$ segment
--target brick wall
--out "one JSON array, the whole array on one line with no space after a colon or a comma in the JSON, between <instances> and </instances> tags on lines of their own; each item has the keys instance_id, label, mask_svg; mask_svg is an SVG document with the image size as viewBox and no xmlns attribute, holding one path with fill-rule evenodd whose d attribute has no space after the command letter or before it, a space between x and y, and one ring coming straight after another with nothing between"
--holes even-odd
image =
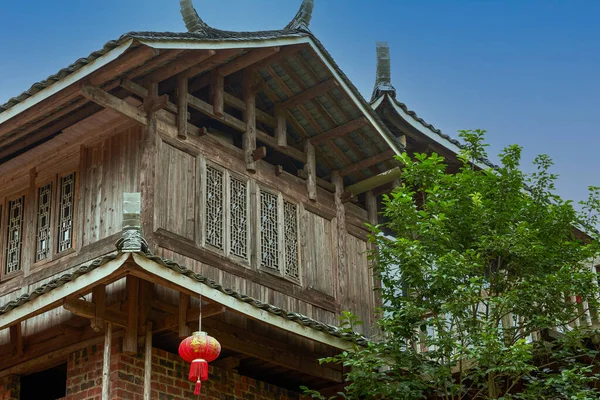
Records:
<instances>
[{"instance_id":1,"label":"brick wall","mask_svg":"<svg viewBox=\"0 0 600 400\"><path fill-rule=\"evenodd\" d=\"M232 371L211 367L209 371L209 380L203 383L201 400L299 400L300 396L296 393L240 375ZM67 370L67 387L65 400L101 400L103 350L102 345L87 348L71 354L68 359ZM194 383L187 380L189 365L181 360L179 356L153 348L152 367L152 399L163 400L177 400L198 399L193 395ZM143 357L132 356L121 354L116 344L112 349L111 362L110 387L111 399L134 400L142 400L144 385L144 362ZM19 377L9 376L0 380L0 400L19 400Z\"/></svg>"},{"instance_id":2,"label":"brick wall","mask_svg":"<svg viewBox=\"0 0 600 400\"><path fill-rule=\"evenodd\" d=\"M18 376L13 375L9 375L0 379L0 400L19 400L20 385L20 381Z\"/></svg>"}]
</instances>

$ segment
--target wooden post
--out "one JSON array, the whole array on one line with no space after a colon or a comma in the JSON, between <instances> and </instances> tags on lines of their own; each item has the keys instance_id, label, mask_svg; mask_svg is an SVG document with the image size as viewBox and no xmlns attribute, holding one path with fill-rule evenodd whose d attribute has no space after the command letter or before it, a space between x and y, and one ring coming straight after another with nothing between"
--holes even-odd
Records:
<instances>
[{"instance_id":1,"label":"wooden post","mask_svg":"<svg viewBox=\"0 0 600 400\"><path fill-rule=\"evenodd\" d=\"M184 338L190 336L190 329L187 323L187 313L190 306L190 296L186 294L179 292L179 309L178 330L180 338Z\"/></svg>"},{"instance_id":2,"label":"wooden post","mask_svg":"<svg viewBox=\"0 0 600 400\"><path fill-rule=\"evenodd\" d=\"M107 323L105 334L104 347L103 358L102 381L102 400L109 400L110 398L109 394L110 384L110 360L111 356L112 334L112 323Z\"/></svg>"},{"instance_id":3,"label":"wooden post","mask_svg":"<svg viewBox=\"0 0 600 400\"><path fill-rule=\"evenodd\" d=\"M275 112L276 124L275 135L278 145L282 147L287 147L287 128L286 115L287 111L281 105L281 103L275 103Z\"/></svg>"},{"instance_id":4,"label":"wooden post","mask_svg":"<svg viewBox=\"0 0 600 400\"><path fill-rule=\"evenodd\" d=\"M256 162L253 158L253 154L256 147L256 109L255 105L256 101L255 93L252 86L254 74L254 72L251 68L250 70L245 70L243 76L244 98L245 105L244 118L244 122L246 126L246 130L243 136L243 148L245 156L246 169L251 172L256 172Z\"/></svg>"},{"instance_id":5,"label":"wooden post","mask_svg":"<svg viewBox=\"0 0 600 400\"><path fill-rule=\"evenodd\" d=\"M374 225L378 225L378 212L377 197L372 190L365 194L367 211L368 215L368 220L369 224ZM373 265L373 280L372 284L373 302L375 308L381 307L382 303L381 300L381 296L379 290L377 290L381 288L381 281L380 277L379 272L375 266ZM369 243L368 248L371 252L376 251L376 247L373 243ZM372 261L373 264L376 262Z\"/></svg>"},{"instance_id":6,"label":"wooden post","mask_svg":"<svg viewBox=\"0 0 600 400\"><path fill-rule=\"evenodd\" d=\"M217 70L213 70L212 75L212 86L211 84L213 112L217 117L223 117L224 113L224 76L220 74Z\"/></svg>"},{"instance_id":7,"label":"wooden post","mask_svg":"<svg viewBox=\"0 0 600 400\"><path fill-rule=\"evenodd\" d=\"M309 139L306 139L304 148L307 159L307 163L305 165L305 172L307 176L307 183L308 197L310 200L317 201L317 192L316 183L317 179L316 174L316 160L315 147Z\"/></svg>"},{"instance_id":8,"label":"wooden post","mask_svg":"<svg viewBox=\"0 0 600 400\"><path fill-rule=\"evenodd\" d=\"M344 192L344 187L343 178L340 176L338 171L333 171L331 176L332 182L335 187L335 192L334 197L336 209L337 233L337 237L338 241L337 245L338 249L337 262L338 294L338 301L341 301L343 296L345 295L346 288L347 260L346 254L347 250L346 245L347 239L345 208L344 202L342 200L342 196Z\"/></svg>"},{"instance_id":9,"label":"wooden post","mask_svg":"<svg viewBox=\"0 0 600 400\"><path fill-rule=\"evenodd\" d=\"M91 320L91 326L94 331L98 332L104 328L105 308L105 285L101 284L92 289L92 301L95 305L95 318Z\"/></svg>"},{"instance_id":10,"label":"wooden post","mask_svg":"<svg viewBox=\"0 0 600 400\"><path fill-rule=\"evenodd\" d=\"M151 321L148 321L146 325L145 345L144 366L144 400L151 400L151 384L152 362L152 330L153 326Z\"/></svg>"},{"instance_id":11,"label":"wooden post","mask_svg":"<svg viewBox=\"0 0 600 400\"><path fill-rule=\"evenodd\" d=\"M143 130L141 144L141 153L142 153L140 169L140 187L142 202L141 208L142 220L142 234L146 240L151 250L153 246L154 220L154 196L156 177L157 137L158 139L157 126L157 117L155 113L148 115L148 123ZM149 92L149 97L152 92L157 92L157 84L151 84Z\"/></svg>"},{"instance_id":12,"label":"wooden post","mask_svg":"<svg viewBox=\"0 0 600 400\"><path fill-rule=\"evenodd\" d=\"M139 294L139 278L129 275L126 279L127 305L127 325L123 342L123 353L128 354L137 354L138 336Z\"/></svg>"},{"instance_id":13,"label":"wooden post","mask_svg":"<svg viewBox=\"0 0 600 400\"><path fill-rule=\"evenodd\" d=\"M188 132L187 128L188 112L188 78L184 76L179 76L177 79L177 115L178 137L182 139L187 139Z\"/></svg>"}]
</instances>

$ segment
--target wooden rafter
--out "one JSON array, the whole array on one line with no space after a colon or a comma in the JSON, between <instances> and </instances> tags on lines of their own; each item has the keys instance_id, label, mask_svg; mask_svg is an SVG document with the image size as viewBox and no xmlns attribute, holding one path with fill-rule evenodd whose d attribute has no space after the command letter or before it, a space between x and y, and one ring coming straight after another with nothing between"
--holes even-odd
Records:
<instances>
[{"instance_id":1,"label":"wooden rafter","mask_svg":"<svg viewBox=\"0 0 600 400\"><path fill-rule=\"evenodd\" d=\"M132 70L126 74L126 79L133 79L146 74L156 68L161 67L180 55L184 50L180 49L175 49L164 51L163 53L147 62Z\"/></svg>"},{"instance_id":2,"label":"wooden rafter","mask_svg":"<svg viewBox=\"0 0 600 400\"><path fill-rule=\"evenodd\" d=\"M332 78L316 85L294 96L289 98L282 103L282 107L286 109L294 108L307 102L318 96L322 95L328 91L334 88L339 86L338 82Z\"/></svg>"},{"instance_id":3,"label":"wooden rafter","mask_svg":"<svg viewBox=\"0 0 600 400\"><path fill-rule=\"evenodd\" d=\"M244 49L228 49L226 50L219 50L216 55L213 56L199 64L191 67L181 73L181 75L187 76L189 78L195 77L207 71L210 71L227 62L231 58L242 53ZM201 82L203 86L196 86L196 82L192 81L190 83L190 93L193 93L204 86L206 86L201 78L200 82ZM209 80L206 84L210 84Z\"/></svg>"},{"instance_id":4,"label":"wooden rafter","mask_svg":"<svg viewBox=\"0 0 600 400\"><path fill-rule=\"evenodd\" d=\"M308 72L313 79L318 80L319 76L305 59L304 57L297 57L296 60L300 63L304 70ZM324 95L329 98L331 102L345 118L350 119L350 115L340 106L338 101L328 92ZM359 148L353 140L346 140L345 141L360 158L365 158L366 156L363 150ZM332 125L336 125L336 122L327 110L323 106L320 102L316 102L316 106L329 121ZM288 69L288 73L292 74L292 75L297 81L299 78L292 69ZM333 143L328 141L329 144L334 150L338 147ZM375 174L379 172L371 167L371 172ZM356 133L366 142L368 141L361 137L360 131Z\"/></svg>"},{"instance_id":5,"label":"wooden rafter","mask_svg":"<svg viewBox=\"0 0 600 400\"><path fill-rule=\"evenodd\" d=\"M368 125L369 123L366 118L362 117L357 119L356 119L313 137L309 140L316 145L322 143L326 141L345 136L346 135L363 127Z\"/></svg>"},{"instance_id":6,"label":"wooden rafter","mask_svg":"<svg viewBox=\"0 0 600 400\"><path fill-rule=\"evenodd\" d=\"M389 150L384 152L363 160L359 162L342 169L339 172L340 176L344 177L355 173L385 161L393 158L395 154L396 154L394 150Z\"/></svg>"},{"instance_id":7,"label":"wooden rafter","mask_svg":"<svg viewBox=\"0 0 600 400\"><path fill-rule=\"evenodd\" d=\"M194 51L184 54L176 60L148 75L144 80L148 82L160 82L180 73L196 65L205 61L217 53L213 50L201 50L199 51Z\"/></svg>"},{"instance_id":8,"label":"wooden rafter","mask_svg":"<svg viewBox=\"0 0 600 400\"><path fill-rule=\"evenodd\" d=\"M250 66L262 60L267 58L272 55L278 53L280 49L279 47L268 47L264 48L252 50L245 54L240 56L217 69L217 73L222 76L225 77Z\"/></svg>"},{"instance_id":9,"label":"wooden rafter","mask_svg":"<svg viewBox=\"0 0 600 400\"><path fill-rule=\"evenodd\" d=\"M108 80L119 76L140 65L144 64L155 57L159 55L159 50L146 46L141 46L126 53L114 61L105 66L88 79L89 84L93 86L98 86Z\"/></svg>"}]
</instances>

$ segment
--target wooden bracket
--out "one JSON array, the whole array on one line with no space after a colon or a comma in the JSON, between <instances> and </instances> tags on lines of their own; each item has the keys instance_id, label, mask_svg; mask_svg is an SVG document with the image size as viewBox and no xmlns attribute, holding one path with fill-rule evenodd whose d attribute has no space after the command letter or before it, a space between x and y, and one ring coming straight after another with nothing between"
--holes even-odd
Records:
<instances>
[{"instance_id":1,"label":"wooden bracket","mask_svg":"<svg viewBox=\"0 0 600 400\"><path fill-rule=\"evenodd\" d=\"M263 146L258 148L253 151L252 156L253 160L256 161L260 160L266 157L267 153L267 148Z\"/></svg>"},{"instance_id":2,"label":"wooden bracket","mask_svg":"<svg viewBox=\"0 0 600 400\"><path fill-rule=\"evenodd\" d=\"M22 356L24 351L23 339L22 330L22 325L20 321L14 325L10 326L10 341L12 345L13 351L13 355Z\"/></svg>"}]
</instances>

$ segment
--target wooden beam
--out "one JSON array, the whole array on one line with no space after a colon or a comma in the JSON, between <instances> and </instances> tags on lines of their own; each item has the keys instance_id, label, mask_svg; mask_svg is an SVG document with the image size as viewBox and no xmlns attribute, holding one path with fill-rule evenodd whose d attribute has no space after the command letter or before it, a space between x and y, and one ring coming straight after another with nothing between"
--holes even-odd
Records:
<instances>
[{"instance_id":1,"label":"wooden beam","mask_svg":"<svg viewBox=\"0 0 600 400\"><path fill-rule=\"evenodd\" d=\"M213 114L213 106L210 104L190 94L189 93L188 98L189 106L212 118L221 122L235 129L240 132L245 132L246 126L244 122L227 113L224 113L222 119ZM275 138L260 130L256 129L256 136L257 140L262 142L272 148L283 154L288 156L302 163L306 163L306 157L303 152L290 146L284 147L279 146Z\"/></svg>"},{"instance_id":2,"label":"wooden beam","mask_svg":"<svg viewBox=\"0 0 600 400\"><path fill-rule=\"evenodd\" d=\"M112 324L108 322L105 332L103 355L102 382L102 400L110 400L110 371L111 359L112 337Z\"/></svg>"},{"instance_id":3,"label":"wooden beam","mask_svg":"<svg viewBox=\"0 0 600 400\"><path fill-rule=\"evenodd\" d=\"M317 193L316 182L317 178L316 173L316 155L314 146L310 140L305 140L305 144L304 151L307 157L307 161L304 168L307 176L307 186L308 196L309 200L317 201Z\"/></svg>"},{"instance_id":4,"label":"wooden beam","mask_svg":"<svg viewBox=\"0 0 600 400\"><path fill-rule=\"evenodd\" d=\"M167 330L179 329L180 321L179 311L175 305L167 305L175 308L176 314L171 314L156 322L154 329L155 332L161 332ZM216 303L211 303L202 307L202 313L203 319L209 318L213 316L221 314L226 311L226 307ZM186 315L186 324L197 323L199 320L199 311L196 309L188 309Z\"/></svg>"},{"instance_id":5,"label":"wooden beam","mask_svg":"<svg viewBox=\"0 0 600 400\"><path fill-rule=\"evenodd\" d=\"M363 117L356 119L313 137L309 140L315 145L317 145L326 141L341 137L342 137L365 126L369 124L368 120Z\"/></svg>"},{"instance_id":6,"label":"wooden beam","mask_svg":"<svg viewBox=\"0 0 600 400\"><path fill-rule=\"evenodd\" d=\"M95 307L95 315L91 322L91 326L94 331L98 332L104 328L105 322L104 320L105 316L105 305L106 289L106 285L101 284L93 288L92 293L92 301Z\"/></svg>"},{"instance_id":7,"label":"wooden beam","mask_svg":"<svg viewBox=\"0 0 600 400\"><path fill-rule=\"evenodd\" d=\"M243 100L239 99L233 95L226 92L224 92L224 101L225 103L234 107L242 111L245 111L245 104ZM260 122L272 127L276 126L275 118L269 114L257 108L256 109L256 119Z\"/></svg>"},{"instance_id":8,"label":"wooden beam","mask_svg":"<svg viewBox=\"0 0 600 400\"><path fill-rule=\"evenodd\" d=\"M257 70L273 64L278 62L282 59L292 56L300 51L305 45L301 44L299 45L288 45L281 47L279 52L275 53L268 57L258 62L253 65Z\"/></svg>"},{"instance_id":9,"label":"wooden beam","mask_svg":"<svg viewBox=\"0 0 600 400\"><path fill-rule=\"evenodd\" d=\"M319 96L332 89L339 86L338 82L333 78L318 84L294 96L289 98L282 103L282 107L286 109L294 108L305 103L314 98Z\"/></svg>"},{"instance_id":10,"label":"wooden beam","mask_svg":"<svg viewBox=\"0 0 600 400\"><path fill-rule=\"evenodd\" d=\"M12 354L18 356L22 356L24 351L23 339L22 330L22 324L23 323L19 322L10 326L10 341L13 349Z\"/></svg>"},{"instance_id":11,"label":"wooden beam","mask_svg":"<svg viewBox=\"0 0 600 400\"><path fill-rule=\"evenodd\" d=\"M315 357L309 357L302 351L292 348L287 344L247 331L240 334L235 333L236 328L230 325L217 320L211 320L206 322L207 329L218 338L223 348L235 351L245 355L257 358L264 361L312 376L337 382L342 382L342 375L341 371L325 364L319 364Z\"/></svg>"},{"instance_id":12,"label":"wooden beam","mask_svg":"<svg viewBox=\"0 0 600 400\"><path fill-rule=\"evenodd\" d=\"M330 182L322 178L318 177L317 176L316 181L317 187L320 187L332 193L335 192L335 186ZM308 179L308 175L304 169L301 169L297 171L297 176L302 179L306 180Z\"/></svg>"},{"instance_id":13,"label":"wooden beam","mask_svg":"<svg viewBox=\"0 0 600 400\"><path fill-rule=\"evenodd\" d=\"M68 297L63 300L63 305L64 309L74 314L85 318L92 319L96 319L96 305L93 303L73 297ZM106 308L104 312L104 320L120 327L127 327L127 316L120 311L110 308Z\"/></svg>"},{"instance_id":14,"label":"wooden beam","mask_svg":"<svg viewBox=\"0 0 600 400\"><path fill-rule=\"evenodd\" d=\"M146 327L145 343L144 362L144 400L151 400L151 390L152 384L151 380L152 370L152 326L153 328L152 322L148 321Z\"/></svg>"},{"instance_id":15,"label":"wooden beam","mask_svg":"<svg viewBox=\"0 0 600 400\"><path fill-rule=\"evenodd\" d=\"M190 296L183 293L179 293L178 321L178 334L180 338L184 338L190 336L191 332L190 328L187 324L187 314L190 309Z\"/></svg>"},{"instance_id":16,"label":"wooden beam","mask_svg":"<svg viewBox=\"0 0 600 400\"><path fill-rule=\"evenodd\" d=\"M180 73L208 59L217 53L213 50L194 50L184 54L176 60L169 64L153 72L146 77L143 81L150 82L160 82Z\"/></svg>"},{"instance_id":17,"label":"wooden beam","mask_svg":"<svg viewBox=\"0 0 600 400\"><path fill-rule=\"evenodd\" d=\"M123 341L123 353L128 354L136 354L138 349L137 347L138 341L138 325L139 295L139 278L129 275L126 279L127 307L127 324L125 334Z\"/></svg>"},{"instance_id":18,"label":"wooden beam","mask_svg":"<svg viewBox=\"0 0 600 400\"><path fill-rule=\"evenodd\" d=\"M253 153L256 149L256 94L252 87L254 71L250 69L244 71L243 81L243 85L245 108L244 115L245 131L243 137L243 148L245 155L246 170L252 172L256 172L256 162L253 157Z\"/></svg>"},{"instance_id":19,"label":"wooden beam","mask_svg":"<svg viewBox=\"0 0 600 400\"><path fill-rule=\"evenodd\" d=\"M279 52L280 48L278 47L267 47L269 48L264 48L253 50L233 60L222 66L217 69L218 74L225 77L250 66L270 56Z\"/></svg>"},{"instance_id":20,"label":"wooden beam","mask_svg":"<svg viewBox=\"0 0 600 400\"><path fill-rule=\"evenodd\" d=\"M275 134L276 139L279 146L283 147L287 147L287 110L279 103L274 104L275 117L276 121Z\"/></svg>"},{"instance_id":21,"label":"wooden beam","mask_svg":"<svg viewBox=\"0 0 600 400\"><path fill-rule=\"evenodd\" d=\"M159 96L156 93L154 96L145 98L144 101L144 109L148 115L160 110L165 109L170 102L169 100L169 96L166 94Z\"/></svg>"},{"instance_id":22,"label":"wooden beam","mask_svg":"<svg viewBox=\"0 0 600 400\"><path fill-rule=\"evenodd\" d=\"M344 195L344 199L349 199L360 194L374 189L385 184L392 182L402 176L402 170L398 167L392 169L366 179L362 181L347 187Z\"/></svg>"},{"instance_id":23,"label":"wooden beam","mask_svg":"<svg viewBox=\"0 0 600 400\"><path fill-rule=\"evenodd\" d=\"M212 82L211 86L213 110L214 114L218 117L222 117L224 110L224 76L220 74L215 70L211 74L212 78Z\"/></svg>"},{"instance_id":24,"label":"wooden beam","mask_svg":"<svg viewBox=\"0 0 600 400\"><path fill-rule=\"evenodd\" d=\"M89 85L84 85L81 89L81 94L90 100L103 107L108 108L134 120L143 125L147 125L147 113L120 99L96 87Z\"/></svg>"},{"instance_id":25,"label":"wooden beam","mask_svg":"<svg viewBox=\"0 0 600 400\"><path fill-rule=\"evenodd\" d=\"M394 150L389 150L384 152L363 160L350 166L344 168L339 171L339 176L344 177L365 169L385 161L393 158L395 154L396 154Z\"/></svg>"},{"instance_id":26,"label":"wooden beam","mask_svg":"<svg viewBox=\"0 0 600 400\"><path fill-rule=\"evenodd\" d=\"M144 99L148 97L148 90L142 86L128 79L122 79L119 83L119 85L127 90L133 94L140 97ZM168 102L165 108L169 111L174 114L178 114L178 106L171 102ZM187 113L187 117L189 120L189 113Z\"/></svg>"},{"instance_id":27,"label":"wooden beam","mask_svg":"<svg viewBox=\"0 0 600 400\"><path fill-rule=\"evenodd\" d=\"M180 139L187 140L188 131L187 127L188 123L188 97L187 99L188 91L188 78L184 77L178 77L177 82L177 118L178 136Z\"/></svg>"}]
</instances>

